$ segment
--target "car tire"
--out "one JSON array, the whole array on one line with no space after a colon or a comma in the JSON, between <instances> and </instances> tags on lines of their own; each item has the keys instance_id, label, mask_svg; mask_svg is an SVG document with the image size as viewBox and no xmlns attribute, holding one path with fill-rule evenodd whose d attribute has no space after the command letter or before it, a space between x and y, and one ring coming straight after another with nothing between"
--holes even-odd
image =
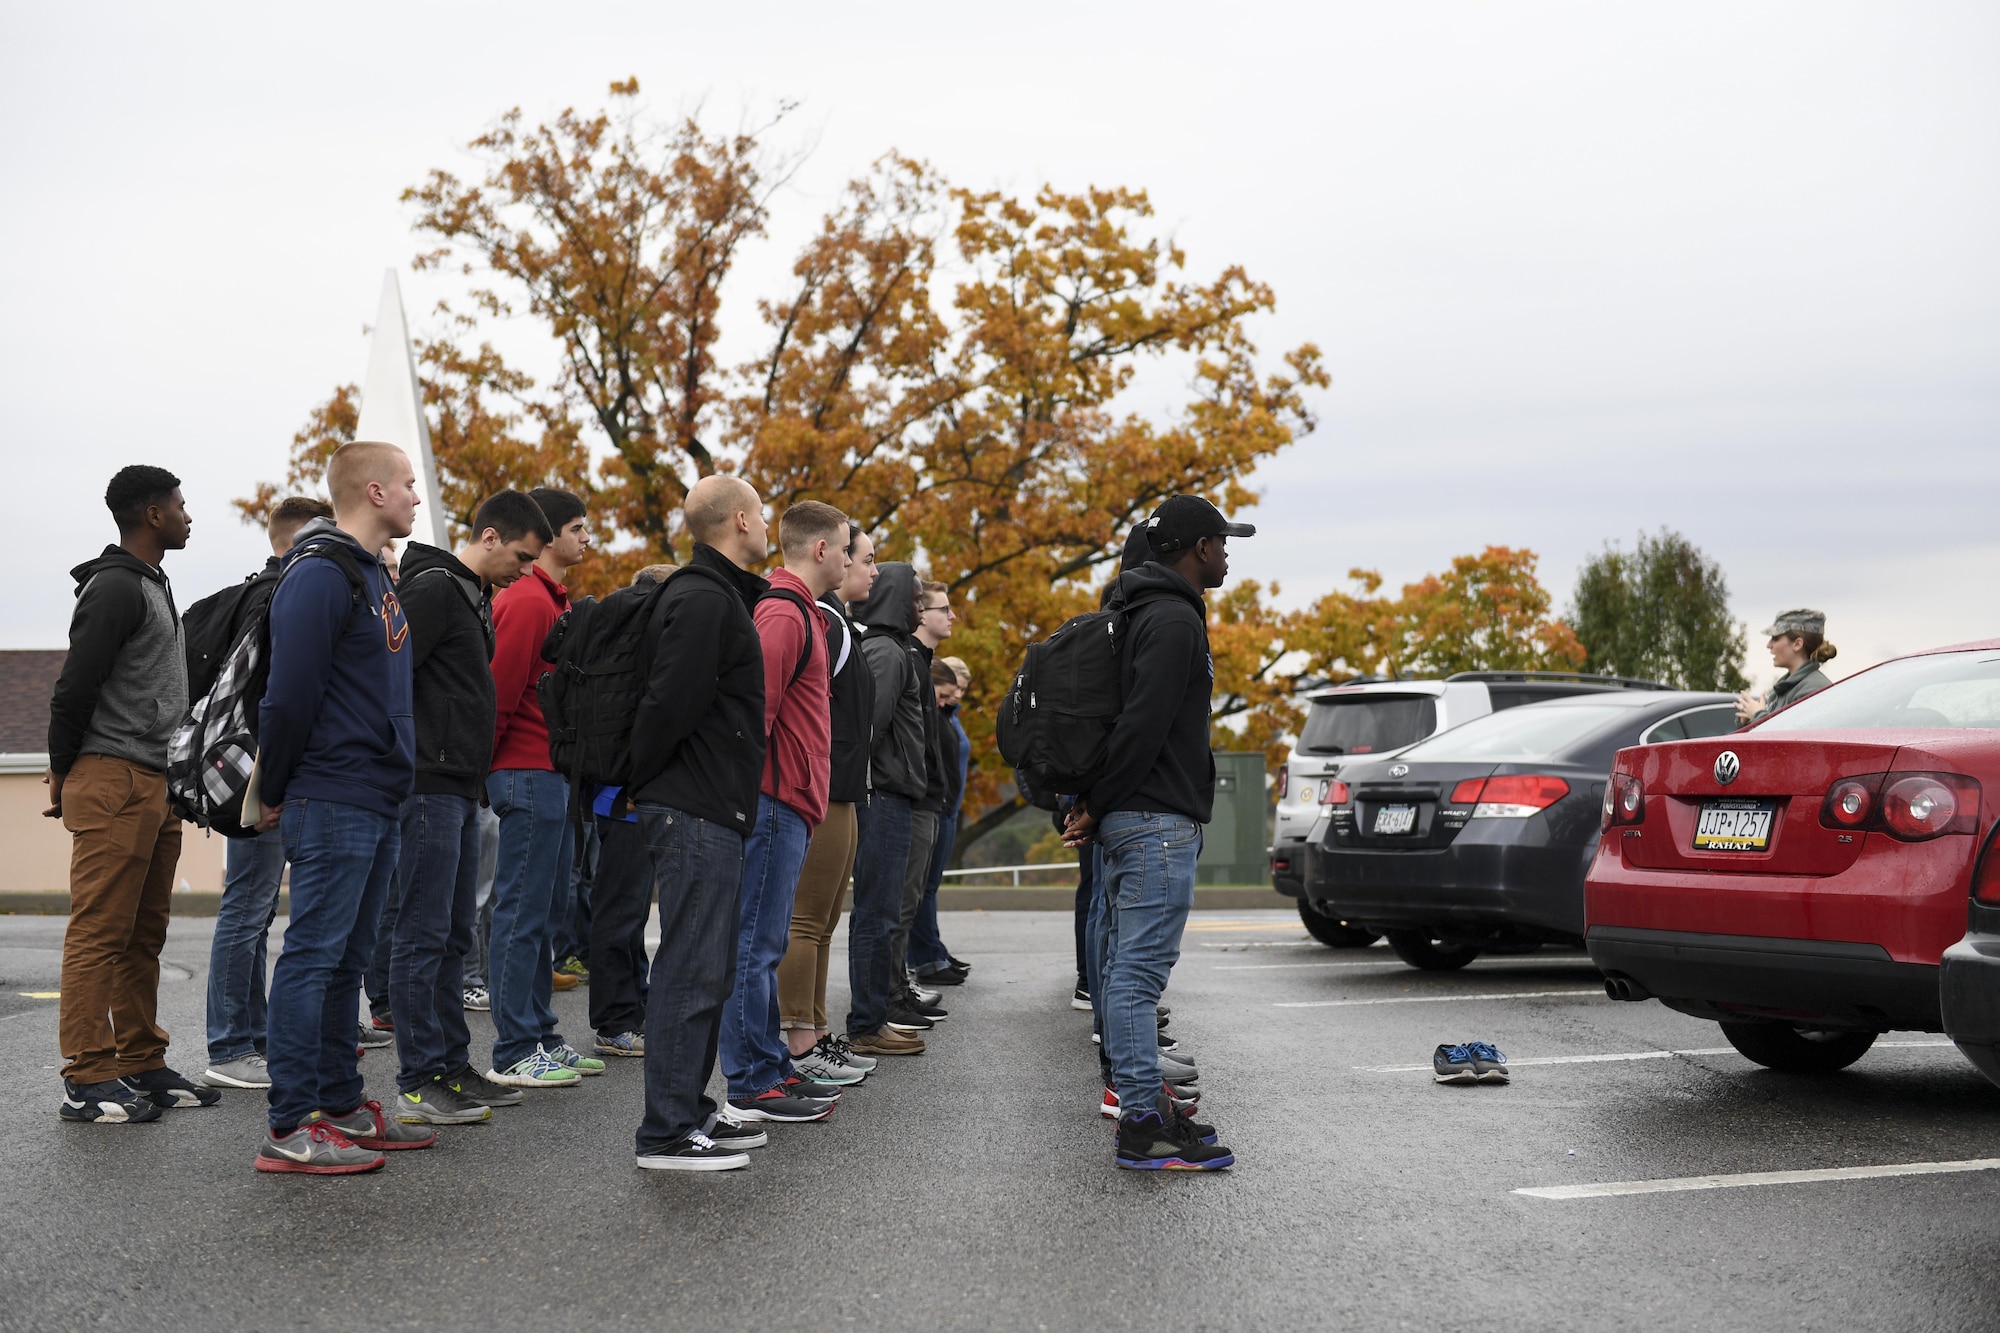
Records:
<instances>
[{"instance_id":1,"label":"car tire","mask_svg":"<svg viewBox=\"0 0 2000 1333\"><path fill-rule=\"evenodd\" d=\"M1303 898L1298 901L1299 915L1309 934L1320 943L1335 948L1364 948L1373 944L1379 937L1377 932L1342 924L1337 918L1319 913Z\"/></svg>"},{"instance_id":2,"label":"car tire","mask_svg":"<svg viewBox=\"0 0 2000 1333\"><path fill-rule=\"evenodd\" d=\"M1445 944L1423 932L1407 931L1391 931L1386 935L1391 949L1407 964L1426 971L1449 971L1461 969L1479 956L1480 950L1470 946Z\"/></svg>"},{"instance_id":3,"label":"car tire","mask_svg":"<svg viewBox=\"0 0 2000 1333\"><path fill-rule=\"evenodd\" d=\"M1801 1028L1779 1022L1723 1022L1719 1025L1724 1036L1739 1053L1756 1063L1780 1072L1804 1074L1827 1074L1847 1068L1869 1050L1879 1034L1865 1031Z\"/></svg>"}]
</instances>

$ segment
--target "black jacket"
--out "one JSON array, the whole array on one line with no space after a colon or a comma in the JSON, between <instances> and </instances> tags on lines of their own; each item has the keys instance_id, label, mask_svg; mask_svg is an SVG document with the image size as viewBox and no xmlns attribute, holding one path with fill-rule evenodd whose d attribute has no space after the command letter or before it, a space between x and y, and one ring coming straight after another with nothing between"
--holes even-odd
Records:
<instances>
[{"instance_id":1,"label":"black jacket","mask_svg":"<svg viewBox=\"0 0 2000 1333\"><path fill-rule=\"evenodd\" d=\"M871 781L873 790L890 793L915 802L923 800L928 790L929 738L925 716L925 697L935 700L928 687L928 663L913 635L918 616L915 606L917 581L914 569L906 562L881 562L877 581L868 598L850 609L862 629L861 646L873 678Z\"/></svg>"},{"instance_id":2,"label":"black jacket","mask_svg":"<svg viewBox=\"0 0 2000 1333\"><path fill-rule=\"evenodd\" d=\"M764 757L764 656L750 608L769 585L705 544L696 544L688 562L668 582L655 607L653 658L646 689L635 712L631 735L633 801L668 806L747 835L754 821Z\"/></svg>"},{"instance_id":3,"label":"black jacket","mask_svg":"<svg viewBox=\"0 0 2000 1333\"><path fill-rule=\"evenodd\" d=\"M859 633L835 593L828 593L819 602L828 611L827 660L833 672L831 684L831 763L829 801L859 803L866 801L869 790L869 757L874 696L873 677L861 650Z\"/></svg>"},{"instance_id":4,"label":"black jacket","mask_svg":"<svg viewBox=\"0 0 2000 1333\"><path fill-rule=\"evenodd\" d=\"M491 762L497 702L490 664L493 648L490 592L451 552L412 541L402 554L399 596L410 629L416 748L415 794L454 794L478 800Z\"/></svg>"},{"instance_id":5,"label":"black jacket","mask_svg":"<svg viewBox=\"0 0 2000 1333\"><path fill-rule=\"evenodd\" d=\"M81 754L92 753L119 758L157 772L165 771L169 739L188 709L185 651L178 612L165 574L117 546L107 546L101 554L71 570L77 589L67 654L50 702L48 741L51 770L65 775Z\"/></svg>"},{"instance_id":6,"label":"black jacket","mask_svg":"<svg viewBox=\"0 0 2000 1333\"><path fill-rule=\"evenodd\" d=\"M947 775L948 762L944 752L944 727L930 673L935 651L912 634L909 644L918 657L925 753L925 793L916 803L916 808L941 814L946 808L946 798L950 785Z\"/></svg>"},{"instance_id":7,"label":"black jacket","mask_svg":"<svg viewBox=\"0 0 2000 1333\"><path fill-rule=\"evenodd\" d=\"M1128 604L1127 638L1122 665L1125 700L1109 741L1105 762L1088 797L1088 808L1099 819L1122 810L1180 814L1205 825L1212 816L1214 768L1208 737L1214 671L1206 631L1206 608L1200 593L1178 574L1155 562L1120 575L1121 591Z\"/></svg>"}]
</instances>

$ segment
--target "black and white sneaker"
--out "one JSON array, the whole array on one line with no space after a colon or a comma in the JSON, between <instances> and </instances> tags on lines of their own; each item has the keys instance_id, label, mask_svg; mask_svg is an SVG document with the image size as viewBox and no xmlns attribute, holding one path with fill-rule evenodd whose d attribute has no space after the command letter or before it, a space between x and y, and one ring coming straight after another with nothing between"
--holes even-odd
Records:
<instances>
[{"instance_id":1,"label":"black and white sneaker","mask_svg":"<svg viewBox=\"0 0 2000 1333\"><path fill-rule=\"evenodd\" d=\"M769 1143L769 1135L761 1126L746 1122L725 1102L718 1111L706 1132L708 1137L720 1147L736 1150L760 1149Z\"/></svg>"},{"instance_id":2,"label":"black and white sneaker","mask_svg":"<svg viewBox=\"0 0 2000 1333\"><path fill-rule=\"evenodd\" d=\"M1083 984L1079 983L1074 990L1070 1004L1072 1009L1091 1013L1093 1009L1092 996Z\"/></svg>"},{"instance_id":3,"label":"black and white sneaker","mask_svg":"<svg viewBox=\"0 0 2000 1333\"><path fill-rule=\"evenodd\" d=\"M359 1023L357 1027L357 1047L363 1050L392 1046L396 1040L393 1030L378 1028L371 1023Z\"/></svg>"},{"instance_id":4,"label":"black and white sneaker","mask_svg":"<svg viewBox=\"0 0 2000 1333\"><path fill-rule=\"evenodd\" d=\"M143 1123L158 1120L162 1114L162 1107L120 1080L111 1080L90 1084L78 1084L66 1079L64 1083L65 1098L59 1109L59 1116L65 1120L90 1123Z\"/></svg>"},{"instance_id":5,"label":"black and white sneaker","mask_svg":"<svg viewBox=\"0 0 2000 1333\"><path fill-rule=\"evenodd\" d=\"M126 1076L122 1081L135 1092L147 1098L157 1107L171 1109L217 1105L221 1099L221 1092L215 1088L192 1083L170 1068L164 1067Z\"/></svg>"},{"instance_id":6,"label":"black and white sneaker","mask_svg":"<svg viewBox=\"0 0 2000 1333\"><path fill-rule=\"evenodd\" d=\"M704 1133L696 1132L664 1147L635 1155L636 1166L646 1170L718 1171L737 1169L749 1164L748 1152L720 1145Z\"/></svg>"},{"instance_id":7,"label":"black and white sneaker","mask_svg":"<svg viewBox=\"0 0 2000 1333\"><path fill-rule=\"evenodd\" d=\"M1459 1044L1441 1045L1434 1051L1434 1076L1437 1083L1470 1083L1478 1081L1478 1075L1473 1055L1469 1047Z\"/></svg>"},{"instance_id":8,"label":"black and white sneaker","mask_svg":"<svg viewBox=\"0 0 2000 1333\"><path fill-rule=\"evenodd\" d=\"M525 1100L525 1092L518 1088L505 1087L487 1080L469 1064L452 1073L441 1076L436 1080L454 1092L485 1106L496 1107L519 1105Z\"/></svg>"},{"instance_id":9,"label":"black and white sneaker","mask_svg":"<svg viewBox=\"0 0 2000 1333\"><path fill-rule=\"evenodd\" d=\"M729 1103L735 1118L746 1122L767 1121L798 1123L825 1120L832 1112L835 1103L791 1096L782 1084L752 1097L731 1098Z\"/></svg>"},{"instance_id":10,"label":"black and white sneaker","mask_svg":"<svg viewBox=\"0 0 2000 1333\"><path fill-rule=\"evenodd\" d=\"M900 1032L914 1032L927 1031L935 1026L934 1021L899 1001L892 1001L888 1009L887 1026Z\"/></svg>"}]
</instances>

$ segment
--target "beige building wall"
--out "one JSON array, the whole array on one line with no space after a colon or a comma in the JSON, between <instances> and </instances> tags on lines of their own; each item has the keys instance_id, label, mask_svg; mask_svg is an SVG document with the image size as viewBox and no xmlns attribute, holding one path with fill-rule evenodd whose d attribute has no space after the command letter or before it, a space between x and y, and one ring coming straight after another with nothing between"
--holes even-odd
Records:
<instances>
[{"instance_id":1,"label":"beige building wall","mask_svg":"<svg viewBox=\"0 0 2000 1333\"><path fill-rule=\"evenodd\" d=\"M0 756L0 892L67 892L71 837L59 821L43 817L48 792L42 781L44 756ZM217 893L222 889L225 839L208 834L192 825L184 825L182 850L175 887Z\"/></svg>"}]
</instances>

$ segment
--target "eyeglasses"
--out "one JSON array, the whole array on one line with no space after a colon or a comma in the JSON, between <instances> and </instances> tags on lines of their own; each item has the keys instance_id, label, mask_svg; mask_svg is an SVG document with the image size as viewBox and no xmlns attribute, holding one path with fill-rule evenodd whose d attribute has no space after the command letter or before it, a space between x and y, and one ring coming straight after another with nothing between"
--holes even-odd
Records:
<instances>
[{"instance_id":1,"label":"eyeglasses","mask_svg":"<svg viewBox=\"0 0 2000 1333\"><path fill-rule=\"evenodd\" d=\"M940 612L950 615L955 615L948 603L939 605L929 606L922 608L924 613Z\"/></svg>"}]
</instances>

